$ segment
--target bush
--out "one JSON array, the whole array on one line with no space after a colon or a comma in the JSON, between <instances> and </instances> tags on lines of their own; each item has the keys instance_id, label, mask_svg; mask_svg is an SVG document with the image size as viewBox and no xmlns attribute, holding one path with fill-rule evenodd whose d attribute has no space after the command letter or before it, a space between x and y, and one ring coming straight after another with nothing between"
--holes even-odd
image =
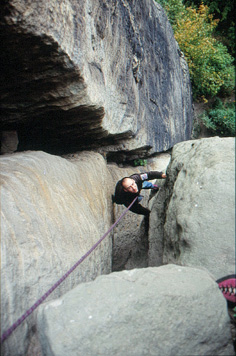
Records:
<instances>
[{"instance_id":1,"label":"bush","mask_svg":"<svg viewBox=\"0 0 236 356\"><path fill-rule=\"evenodd\" d=\"M209 10L213 17L219 19L219 23L213 35L218 37L222 43L226 45L231 55L235 58L235 2L231 0L203 0L204 4L208 6ZM193 6L198 7L202 4L202 0L183 0L184 5L189 6Z\"/></svg>"},{"instance_id":2,"label":"bush","mask_svg":"<svg viewBox=\"0 0 236 356\"><path fill-rule=\"evenodd\" d=\"M211 133L224 137L231 136L235 137L235 102L231 102L225 103L221 100L217 98L212 108L207 111L205 111L201 118L204 125Z\"/></svg>"},{"instance_id":3,"label":"bush","mask_svg":"<svg viewBox=\"0 0 236 356\"><path fill-rule=\"evenodd\" d=\"M146 166L147 164L147 160L145 159L137 159L133 161L133 163L135 167L140 166Z\"/></svg>"},{"instance_id":4,"label":"bush","mask_svg":"<svg viewBox=\"0 0 236 356\"><path fill-rule=\"evenodd\" d=\"M214 29L217 25L217 21L212 19L207 6L201 5L198 10L191 8L186 8L185 14L181 19L177 21L177 26L175 32L175 37L181 49L185 55L189 68L192 83L194 100L201 97L214 97L221 91L229 92L233 90L232 82L229 80L230 74L233 70L233 59L228 52L227 48L221 43L216 40L212 35Z\"/></svg>"},{"instance_id":5,"label":"bush","mask_svg":"<svg viewBox=\"0 0 236 356\"><path fill-rule=\"evenodd\" d=\"M165 9L167 13L168 19L170 22L174 31L175 33L175 30L176 26L178 19L179 21L186 11L185 12L185 7L183 4L182 0L156 0L157 2L161 4L161 6Z\"/></svg>"},{"instance_id":6,"label":"bush","mask_svg":"<svg viewBox=\"0 0 236 356\"><path fill-rule=\"evenodd\" d=\"M198 9L190 7L185 7L181 0L161 0L159 1L166 10L174 31L176 40L185 56L189 69L193 92L194 101L201 98L204 99L215 96L220 93L227 95L232 92L234 85L233 75L234 71L233 63L234 59L228 52L227 47L213 37L213 33L218 23L218 20L213 20L213 16L209 14L209 8L201 3Z\"/></svg>"}]
</instances>

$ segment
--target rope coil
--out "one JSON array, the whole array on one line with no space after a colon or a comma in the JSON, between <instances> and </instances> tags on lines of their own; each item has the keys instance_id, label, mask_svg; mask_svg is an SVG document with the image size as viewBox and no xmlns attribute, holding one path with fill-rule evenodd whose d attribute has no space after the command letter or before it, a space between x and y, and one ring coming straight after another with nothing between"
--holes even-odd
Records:
<instances>
[{"instance_id":1,"label":"rope coil","mask_svg":"<svg viewBox=\"0 0 236 356\"><path fill-rule=\"evenodd\" d=\"M132 206L134 204L138 197L136 197L132 202L124 211L116 221L100 239L92 246L90 250L87 251L86 254L81 257L58 281L40 298L14 323L2 334L1 339L1 343L3 343L20 324L39 306L57 287L75 270L77 266L83 262L96 248L114 228L124 216Z\"/></svg>"}]
</instances>

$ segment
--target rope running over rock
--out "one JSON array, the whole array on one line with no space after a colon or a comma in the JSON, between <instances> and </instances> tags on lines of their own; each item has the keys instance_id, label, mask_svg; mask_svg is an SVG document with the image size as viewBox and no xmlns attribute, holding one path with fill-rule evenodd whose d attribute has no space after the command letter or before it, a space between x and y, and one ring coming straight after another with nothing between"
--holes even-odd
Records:
<instances>
[{"instance_id":1,"label":"rope running over rock","mask_svg":"<svg viewBox=\"0 0 236 356\"><path fill-rule=\"evenodd\" d=\"M9 328L2 334L1 339L1 343L3 343L20 324L39 306L57 287L75 270L77 266L81 264L96 248L114 228L124 216L132 206L134 204L138 197L136 197L132 202L124 211L116 221L102 237L92 246L90 250L88 250L86 254L81 257L71 268L40 298L38 299L34 305L30 308Z\"/></svg>"}]
</instances>

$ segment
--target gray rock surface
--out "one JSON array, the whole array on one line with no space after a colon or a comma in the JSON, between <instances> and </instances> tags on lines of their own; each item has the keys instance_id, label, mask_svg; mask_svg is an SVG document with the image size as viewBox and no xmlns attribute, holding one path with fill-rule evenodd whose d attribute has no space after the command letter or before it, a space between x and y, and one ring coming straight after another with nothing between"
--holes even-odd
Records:
<instances>
[{"instance_id":1,"label":"gray rock surface","mask_svg":"<svg viewBox=\"0 0 236 356\"><path fill-rule=\"evenodd\" d=\"M82 284L58 299L40 306L37 316L39 334L44 356L112 356L142 356L146 355L161 356L188 356L192 355L205 356L219 355L233 356L234 354L230 333L229 318L226 308L226 302L216 283L206 271L193 268L169 265L156 268L150 268L119 272L97 278L94 282Z\"/></svg>"},{"instance_id":2,"label":"gray rock surface","mask_svg":"<svg viewBox=\"0 0 236 356\"><path fill-rule=\"evenodd\" d=\"M190 83L187 65L174 38L172 29L161 6L152 0L114 0L110 1L84 0L49 1L7 0L2 3L1 17L2 33L1 39L4 50L0 53L3 64L1 76L1 85L3 89L1 119L5 130L17 130L19 138L19 150L43 150L51 153L72 152L82 148L105 145L104 152L124 152L142 149L149 153L164 151L176 143L190 138L193 115Z\"/></svg>"},{"instance_id":3,"label":"gray rock surface","mask_svg":"<svg viewBox=\"0 0 236 356\"><path fill-rule=\"evenodd\" d=\"M99 239L108 229L112 225L111 206L112 180L103 157L98 154L85 152L70 158L70 160L50 155L43 152L26 152L2 156L0 160L1 164L1 206L2 210L1 231L1 334L5 331L72 267ZM81 282L92 280L99 275L111 272L112 248L112 238L107 238L102 243L48 298L49 300L57 297L69 290ZM37 356L36 349L32 350L35 336L35 328L34 313L3 343L1 355L8 356L26 355Z\"/></svg>"},{"instance_id":4,"label":"gray rock surface","mask_svg":"<svg viewBox=\"0 0 236 356\"><path fill-rule=\"evenodd\" d=\"M159 265L163 263L175 263L185 265L205 267L217 279L226 275L235 273L235 138L223 138L215 137L205 139L189 141L175 145L172 152L172 158L167 170L168 178L165 185L162 189L154 202L151 217L150 239L149 244L150 248L149 265Z\"/></svg>"}]
</instances>

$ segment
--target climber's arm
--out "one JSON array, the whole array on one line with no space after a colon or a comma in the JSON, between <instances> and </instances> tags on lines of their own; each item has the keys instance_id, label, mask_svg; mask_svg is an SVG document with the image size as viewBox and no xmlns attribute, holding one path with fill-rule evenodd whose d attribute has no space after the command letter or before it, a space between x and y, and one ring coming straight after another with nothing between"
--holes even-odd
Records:
<instances>
[{"instance_id":1,"label":"climber's arm","mask_svg":"<svg viewBox=\"0 0 236 356\"><path fill-rule=\"evenodd\" d=\"M148 172L140 174L142 180L149 180L158 179L162 179L166 178L166 174L162 172L156 171L151 171L149 172Z\"/></svg>"},{"instance_id":2,"label":"climber's arm","mask_svg":"<svg viewBox=\"0 0 236 356\"><path fill-rule=\"evenodd\" d=\"M130 211L132 211L134 213L141 215L149 216L150 212L150 210L144 207L140 204L136 202L135 202L131 208L130 207ZM123 204L127 207L130 205L127 203Z\"/></svg>"}]
</instances>

